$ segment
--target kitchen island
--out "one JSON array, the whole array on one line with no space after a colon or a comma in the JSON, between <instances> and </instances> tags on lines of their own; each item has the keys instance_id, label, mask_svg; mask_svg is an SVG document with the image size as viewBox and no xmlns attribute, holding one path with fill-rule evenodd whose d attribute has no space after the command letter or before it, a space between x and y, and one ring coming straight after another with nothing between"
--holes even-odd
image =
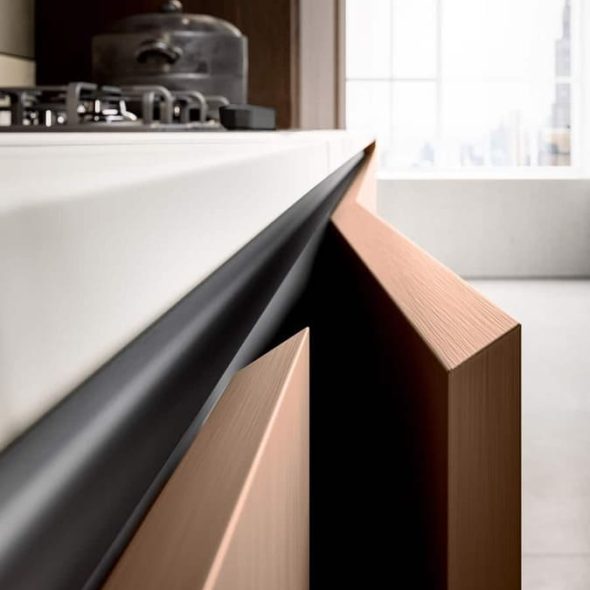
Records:
<instances>
[{"instance_id":1,"label":"kitchen island","mask_svg":"<svg viewBox=\"0 0 590 590\"><path fill-rule=\"evenodd\" d=\"M395 579L407 587L513 589L520 584L520 325L378 217L376 210L375 150L369 138L338 132L127 134L28 133L0 135L2 159L0 341L3 450L0 461L0 584L13 588L149 588L303 588L330 573L335 586L377 587L388 576L395 559ZM372 532L376 522L391 532L389 544L378 543Z\"/></svg>"},{"instance_id":2,"label":"kitchen island","mask_svg":"<svg viewBox=\"0 0 590 590\"><path fill-rule=\"evenodd\" d=\"M0 447L5 445L107 361L315 186L371 143L370 138L342 133L215 133L85 133L27 134L3 133L0 137L0 171L2 182L0 205L0 350Z\"/></svg>"}]
</instances>

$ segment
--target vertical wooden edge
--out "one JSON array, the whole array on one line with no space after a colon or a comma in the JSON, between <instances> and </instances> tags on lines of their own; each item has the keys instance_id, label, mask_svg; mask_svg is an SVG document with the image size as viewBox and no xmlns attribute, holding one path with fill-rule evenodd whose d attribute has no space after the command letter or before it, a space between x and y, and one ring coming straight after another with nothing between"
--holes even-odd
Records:
<instances>
[{"instance_id":1,"label":"vertical wooden edge","mask_svg":"<svg viewBox=\"0 0 590 590\"><path fill-rule=\"evenodd\" d=\"M245 487L203 590L234 590L239 588L257 590L307 590L309 583L309 461L309 357L307 341L292 365L282 402L278 408L259 452L261 458L252 474L251 482Z\"/></svg>"},{"instance_id":2,"label":"vertical wooden edge","mask_svg":"<svg viewBox=\"0 0 590 590\"><path fill-rule=\"evenodd\" d=\"M305 329L236 374L175 472L159 496L104 585L108 590L129 588L183 590L187 588L214 590L238 588L305 590L308 584L309 558L309 330Z\"/></svg>"},{"instance_id":3,"label":"vertical wooden edge","mask_svg":"<svg viewBox=\"0 0 590 590\"><path fill-rule=\"evenodd\" d=\"M300 51L301 17L300 19L300 0L290 0L290 70L290 127L295 128L299 127L301 122L301 94L300 71L301 64Z\"/></svg>"},{"instance_id":4,"label":"vertical wooden edge","mask_svg":"<svg viewBox=\"0 0 590 590\"><path fill-rule=\"evenodd\" d=\"M443 523L446 546L446 587L453 590L512 590L520 588L521 482L521 442L520 325L495 306L459 277L379 217L376 212L376 155L372 145L364 164L332 219L336 228L389 298L393 309L406 320L410 331L404 336L407 353L427 358L429 350L444 371L440 389L432 383L424 384L425 376L415 374L421 363L409 359L415 382L409 386L420 405L418 416L427 416L431 405L446 422L446 454L437 453L431 436L416 423L417 446L432 450L425 461L431 463L425 473L424 485L434 491L439 480L446 486L446 505L435 508L444 513L434 515L431 521ZM443 395L444 410L435 404L438 395ZM420 342L411 351L408 344L417 338ZM421 365L423 370L433 372L435 368Z\"/></svg>"},{"instance_id":5,"label":"vertical wooden edge","mask_svg":"<svg viewBox=\"0 0 590 590\"><path fill-rule=\"evenodd\" d=\"M377 179L376 175L377 167L376 142L374 142L364 149L365 156L364 160L356 176L343 199L333 214L332 219L337 227L341 227L347 225L350 221L349 216L354 214L356 207L360 206L376 216L377 212Z\"/></svg>"},{"instance_id":6,"label":"vertical wooden edge","mask_svg":"<svg viewBox=\"0 0 590 590\"><path fill-rule=\"evenodd\" d=\"M338 0L325 0L321 2L314 0L299 0L300 19L299 26L299 94L299 127L305 129L333 129L339 127L338 111L339 105L339 31Z\"/></svg>"},{"instance_id":7,"label":"vertical wooden edge","mask_svg":"<svg viewBox=\"0 0 590 590\"><path fill-rule=\"evenodd\" d=\"M335 66L336 70L335 81L336 88L335 89L336 106L335 111L335 127L341 129L346 129L346 68L345 64L346 60L346 19L345 0L335 0L336 22L336 32L335 36L336 50L336 61Z\"/></svg>"},{"instance_id":8,"label":"vertical wooden edge","mask_svg":"<svg viewBox=\"0 0 590 590\"><path fill-rule=\"evenodd\" d=\"M521 329L517 326L449 374L448 415L448 587L453 590L496 590L515 590L520 588L521 578Z\"/></svg>"}]
</instances>

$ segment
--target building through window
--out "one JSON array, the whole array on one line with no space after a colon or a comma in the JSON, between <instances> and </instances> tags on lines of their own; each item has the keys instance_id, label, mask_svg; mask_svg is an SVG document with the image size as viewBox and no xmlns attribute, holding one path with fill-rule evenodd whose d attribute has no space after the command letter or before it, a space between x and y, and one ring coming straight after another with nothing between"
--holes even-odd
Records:
<instances>
[{"instance_id":1,"label":"building through window","mask_svg":"<svg viewBox=\"0 0 590 590\"><path fill-rule=\"evenodd\" d=\"M572 53L572 33L575 29L577 0L362 0L346 0L346 124L349 129L371 130L380 140L381 170L572 166L572 112L578 81L572 68L576 55Z\"/></svg>"}]
</instances>

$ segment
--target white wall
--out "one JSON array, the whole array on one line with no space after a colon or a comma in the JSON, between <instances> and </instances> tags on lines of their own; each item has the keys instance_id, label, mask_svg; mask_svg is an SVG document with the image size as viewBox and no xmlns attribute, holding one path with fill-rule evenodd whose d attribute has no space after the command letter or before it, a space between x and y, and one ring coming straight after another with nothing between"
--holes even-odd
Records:
<instances>
[{"instance_id":1,"label":"white wall","mask_svg":"<svg viewBox=\"0 0 590 590\"><path fill-rule=\"evenodd\" d=\"M379 213L406 235L459 274L466 277L590 277L590 180L576 179L499 179L495 180L465 179L380 179L379 198Z\"/></svg>"}]
</instances>

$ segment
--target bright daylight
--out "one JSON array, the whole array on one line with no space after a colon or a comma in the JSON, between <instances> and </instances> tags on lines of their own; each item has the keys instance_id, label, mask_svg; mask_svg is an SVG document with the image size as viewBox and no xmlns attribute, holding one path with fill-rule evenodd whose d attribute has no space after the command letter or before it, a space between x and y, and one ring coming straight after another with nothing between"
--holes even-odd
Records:
<instances>
[{"instance_id":1,"label":"bright daylight","mask_svg":"<svg viewBox=\"0 0 590 590\"><path fill-rule=\"evenodd\" d=\"M482 167L510 167L569 166L575 163L576 153L572 138L573 107L577 106L579 77L572 54L579 47L571 40L578 26L569 0L371 0L346 0L346 124L351 129L372 129L378 136L382 150L380 163L382 170L411 169L446 169Z\"/></svg>"}]
</instances>

